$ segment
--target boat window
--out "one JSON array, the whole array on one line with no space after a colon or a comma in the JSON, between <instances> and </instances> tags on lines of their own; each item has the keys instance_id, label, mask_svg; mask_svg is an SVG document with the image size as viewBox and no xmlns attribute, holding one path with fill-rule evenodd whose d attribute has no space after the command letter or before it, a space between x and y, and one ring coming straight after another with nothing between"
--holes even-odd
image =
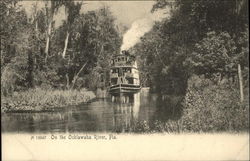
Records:
<instances>
[{"instance_id":1,"label":"boat window","mask_svg":"<svg viewBox=\"0 0 250 161\"><path fill-rule=\"evenodd\" d=\"M116 73L116 69L114 69L113 68L112 73Z\"/></svg>"},{"instance_id":2,"label":"boat window","mask_svg":"<svg viewBox=\"0 0 250 161\"><path fill-rule=\"evenodd\" d=\"M112 78L111 81L112 86L113 85L117 84L117 78Z\"/></svg>"}]
</instances>

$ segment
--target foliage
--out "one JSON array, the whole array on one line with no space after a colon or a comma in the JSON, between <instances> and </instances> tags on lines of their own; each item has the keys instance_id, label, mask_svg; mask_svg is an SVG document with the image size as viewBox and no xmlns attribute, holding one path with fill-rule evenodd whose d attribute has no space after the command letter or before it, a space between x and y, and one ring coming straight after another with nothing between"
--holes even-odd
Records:
<instances>
[{"instance_id":1,"label":"foliage","mask_svg":"<svg viewBox=\"0 0 250 161\"><path fill-rule=\"evenodd\" d=\"M248 2L244 0L240 1L231 0L227 1L207 1L203 0L199 1L193 0L186 1L178 0L173 1L157 0L152 9L153 12L159 9L166 9L170 10L170 16L155 24L151 31L143 36L140 43L135 46L132 51L140 56L139 65L141 72L141 77L148 82L143 83L148 85L155 91L164 94L179 94L184 95L186 91L188 78L193 74L206 74L206 76L211 77L215 74L220 74L222 79L225 76L235 79L237 75L237 64L240 64L244 71L248 67L248 61L245 59L249 54L247 42L248 27L248 8L247 6ZM245 76L244 81L249 80Z\"/></svg>"},{"instance_id":2,"label":"foliage","mask_svg":"<svg viewBox=\"0 0 250 161\"><path fill-rule=\"evenodd\" d=\"M150 132L150 128L148 123L146 122L148 121L138 121L133 124L131 129L129 129L133 132L138 133L149 133Z\"/></svg>"},{"instance_id":3,"label":"foliage","mask_svg":"<svg viewBox=\"0 0 250 161\"><path fill-rule=\"evenodd\" d=\"M140 56L139 65L141 72L141 77L146 81L145 86L149 85L153 90L162 95L168 94L185 96L185 102L183 105L182 117L177 121L166 120L164 121L157 121L152 126L145 123L144 127L150 126L145 131L150 132L169 131L176 132L181 131L185 132L240 131L245 130L249 128L248 119L249 102L246 100L242 103L239 102L239 97L238 64L242 69L244 89L244 94L248 96L249 68L249 63L247 58L249 57L248 20L248 1L244 0L214 1L198 0L190 0L186 1L180 0L171 1L163 0L157 0L151 11L160 10L170 10L170 16L155 24L151 31L144 35L139 43L131 50ZM138 124L138 128L141 129L141 124Z\"/></svg>"},{"instance_id":4,"label":"foliage","mask_svg":"<svg viewBox=\"0 0 250 161\"><path fill-rule=\"evenodd\" d=\"M248 116L249 104L248 100L242 103L239 102L239 97L238 92L226 79L223 84L217 85L215 84L208 79L193 76L189 81L189 86L188 91L185 98L185 106L184 113L182 119L184 125L186 129L194 131L201 131L205 132L210 131L243 131L249 128Z\"/></svg>"},{"instance_id":5,"label":"foliage","mask_svg":"<svg viewBox=\"0 0 250 161\"><path fill-rule=\"evenodd\" d=\"M78 76L87 81L86 79L91 79L87 82L91 82L92 80L90 76L93 74L93 71L97 72L98 76L105 75L109 68L109 62L112 55L117 53L121 42L121 39L118 34L114 26L114 19L110 11L106 8L103 8L98 11L91 11L85 14L82 14L77 17L72 25L72 30L69 39L68 49L67 54L67 58L59 64L59 73L61 77L65 79L67 74L69 78L69 82L72 82L76 76L83 66L85 66L82 72L80 72ZM60 40L61 35L65 36L65 27L63 24L58 30L55 38ZM56 43L55 46L58 46L58 53L60 53L64 45L64 42L52 41ZM85 87L89 87L92 89L97 88L89 84L85 84ZM108 78L106 75L106 84Z\"/></svg>"},{"instance_id":6,"label":"foliage","mask_svg":"<svg viewBox=\"0 0 250 161\"><path fill-rule=\"evenodd\" d=\"M188 87L183 104L183 109L181 117L178 119L168 119L158 118L154 120L152 124L146 121L139 121L134 124L131 128L131 132L140 133L155 133L159 132L176 133L183 133L200 132L205 133L210 132L247 132L249 128L249 100L247 99L242 103L239 102L239 92L232 83L229 79L224 78L221 84L218 85L209 79L202 76L193 75L188 82ZM249 94L246 89L245 93L248 98Z\"/></svg>"},{"instance_id":7,"label":"foliage","mask_svg":"<svg viewBox=\"0 0 250 161\"><path fill-rule=\"evenodd\" d=\"M34 89L29 89L28 91L20 92L19 93L15 92L14 93L12 97L2 97L1 106L1 110L2 112L15 111L39 111L50 110L54 110L54 108L64 107L68 105L75 105L81 103L86 102L94 98L96 98L95 97L94 93L85 89L77 90L69 90L65 91L61 90L56 90L48 89L44 90L40 88L36 88Z\"/></svg>"},{"instance_id":8,"label":"foliage","mask_svg":"<svg viewBox=\"0 0 250 161\"><path fill-rule=\"evenodd\" d=\"M215 73L219 73L223 75L227 75L225 74L231 75L236 73L237 71L237 62L236 45L234 41L229 34L229 33L224 32L217 34L214 32L208 32L206 37L196 44L195 47L194 51L188 59L190 60L192 64L191 65L194 69L196 74L201 74L212 75Z\"/></svg>"},{"instance_id":9,"label":"foliage","mask_svg":"<svg viewBox=\"0 0 250 161\"><path fill-rule=\"evenodd\" d=\"M7 95L11 95L14 91L27 90L31 88L38 87L45 89L56 88L54 89L79 88L87 87L95 90L100 82L96 84L92 85L85 82L92 82L89 76L93 75L93 71L96 71L96 76L100 78L104 76L106 85L108 78L107 72L109 68L109 62L112 55L118 52L121 41L120 36L115 26L115 20L108 8L102 8L98 10L79 14L83 3L77 3L65 1L49 2L44 2L44 6L39 10L36 4L32 5L30 16L25 12L23 7L19 5L19 1L13 0L5 0L1 2L1 33L1 81L2 87L1 94ZM56 28L53 17L57 14L59 9L64 7L66 10L66 21L60 26ZM69 33L67 46L65 49L65 37ZM68 52L65 57L62 56L64 49Z\"/></svg>"}]
</instances>

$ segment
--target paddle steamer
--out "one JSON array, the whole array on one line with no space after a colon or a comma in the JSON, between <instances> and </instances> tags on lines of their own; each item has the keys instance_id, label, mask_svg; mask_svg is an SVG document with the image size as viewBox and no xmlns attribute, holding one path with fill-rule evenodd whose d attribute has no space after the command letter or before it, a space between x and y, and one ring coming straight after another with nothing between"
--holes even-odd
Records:
<instances>
[{"instance_id":1,"label":"paddle steamer","mask_svg":"<svg viewBox=\"0 0 250 161\"><path fill-rule=\"evenodd\" d=\"M113 56L112 60L111 61L110 80L110 84L109 91L110 94L132 93L136 93L140 91L141 87L140 85L139 74L137 66L137 63L134 55L132 55L127 51L122 51L122 54L117 55Z\"/></svg>"}]
</instances>

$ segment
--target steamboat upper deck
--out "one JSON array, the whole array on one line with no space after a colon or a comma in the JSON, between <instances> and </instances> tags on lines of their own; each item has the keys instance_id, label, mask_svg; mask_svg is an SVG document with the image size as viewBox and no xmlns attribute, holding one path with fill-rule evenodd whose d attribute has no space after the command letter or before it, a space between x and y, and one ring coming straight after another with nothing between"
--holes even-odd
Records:
<instances>
[{"instance_id":1,"label":"steamboat upper deck","mask_svg":"<svg viewBox=\"0 0 250 161\"><path fill-rule=\"evenodd\" d=\"M134 93L139 91L140 89L139 73L137 67L135 56L131 55L126 51L123 51L122 54L114 56L111 61L110 80L110 85L109 92L112 93Z\"/></svg>"}]
</instances>

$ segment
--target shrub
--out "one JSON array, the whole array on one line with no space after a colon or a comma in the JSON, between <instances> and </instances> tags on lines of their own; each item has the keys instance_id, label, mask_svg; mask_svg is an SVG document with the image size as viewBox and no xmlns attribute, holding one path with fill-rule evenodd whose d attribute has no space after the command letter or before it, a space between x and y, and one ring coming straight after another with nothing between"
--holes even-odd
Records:
<instances>
[{"instance_id":1,"label":"shrub","mask_svg":"<svg viewBox=\"0 0 250 161\"><path fill-rule=\"evenodd\" d=\"M137 133L149 133L151 130L149 125L147 121L143 120L145 121L138 121L134 122L134 124L132 126L131 131Z\"/></svg>"},{"instance_id":2,"label":"shrub","mask_svg":"<svg viewBox=\"0 0 250 161\"><path fill-rule=\"evenodd\" d=\"M1 106L2 111L6 111L25 110L30 110L39 111L48 109L52 109L57 107L61 107L69 105L75 105L84 102L86 102L95 97L94 93L85 89L77 90L44 90L40 88L34 88L36 89L31 89L27 91L18 93L16 92L13 93L12 97L2 97Z\"/></svg>"},{"instance_id":3,"label":"shrub","mask_svg":"<svg viewBox=\"0 0 250 161\"><path fill-rule=\"evenodd\" d=\"M239 103L239 94L238 90L232 85L230 83L214 84L207 79L194 76L189 80L189 84L184 103L185 108L182 116L183 126L188 130L197 132L198 131L208 132L213 131L240 131L249 129L249 123L248 121L249 117L248 108L249 110L249 105L247 101L243 103Z\"/></svg>"},{"instance_id":4,"label":"shrub","mask_svg":"<svg viewBox=\"0 0 250 161\"><path fill-rule=\"evenodd\" d=\"M188 87L183 104L183 109L182 116L177 120L166 119L165 121L155 120L151 125L146 121L138 121L134 124L132 128L132 132L166 132L170 133L191 132L244 132L248 131L249 127L249 103L248 98L242 103L239 102L239 92L236 85L231 84L227 81L221 84L215 84L210 80L203 77L194 76L189 79L188 83ZM246 91L246 99L248 96L248 91Z\"/></svg>"}]
</instances>

